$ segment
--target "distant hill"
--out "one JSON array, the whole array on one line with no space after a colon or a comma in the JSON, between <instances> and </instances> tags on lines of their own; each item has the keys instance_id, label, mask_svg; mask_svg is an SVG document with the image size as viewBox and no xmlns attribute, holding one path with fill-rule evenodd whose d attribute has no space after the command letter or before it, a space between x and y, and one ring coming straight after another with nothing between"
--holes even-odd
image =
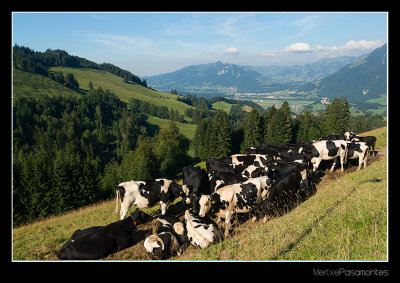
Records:
<instances>
[{"instance_id":1,"label":"distant hill","mask_svg":"<svg viewBox=\"0 0 400 283\"><path fill-rule=\"evenodd\" d=\"M249 69L257 71L275 81L283 82L292 81L306 82L319 80L340 70L344 66L352 63L361 59L365 57L366 55L356 57L352 56L343 56L332 58L323 58L315 62L303 65L281 66L274 65L258 66L244 66Z\"/></svg>"},{"instance_id":2,"label":"distant hill","mask_svg":"<svg viewBox=\"0 0 400 283\"><path fill-rule=\"evenodd\" d=\"M172 89L178 89L179 91L196 92L255 92L262 91L269 79L267 78L257 71L251 70L235 64L223 63L219 61L214 63L196 65L192 65L173 72L152 76L147 78L147 83L155 89L163 91L168 91Z\"/></svg>"},{"instance_id":3,"label":"distant hill","mask_svg":"<svg viewBox=\"0 0 400 283\"><path fill-rule=\"evenodd\" d=\"M382 96L386 96L387 90L387 43L376 49L363 59L357 61L344 67L337 72L329 76L324 78L319 82L318 91L320 97L327 97L330 99L337 97L344 96L348 98L349 102L357 103L358 102L364 102L368 100L381 98Z\"/></svg>"}]
</instances>

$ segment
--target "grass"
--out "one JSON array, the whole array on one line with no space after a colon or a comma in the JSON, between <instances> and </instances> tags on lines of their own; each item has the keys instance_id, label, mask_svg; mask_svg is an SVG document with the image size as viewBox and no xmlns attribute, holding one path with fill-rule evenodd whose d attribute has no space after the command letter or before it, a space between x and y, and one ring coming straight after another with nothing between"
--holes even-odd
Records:
<instances>
[{"instance_id":1,"label":"grass","mask_svg":"<svg viewBox=\"0 0 400 283\"><path fill-rule=\"evenodd\" d=\"M53 67L51 66L50 71L60 71L64 73L70 72L74 74L74 76L78 81L81 89L89 90L89 81L92 82L95 89L99 87L109 90L119 97L122 101L127 102L130 98L134 98L151 103L157 106L168 106L168 108L173 108L178 110L183 115L185 110L192 107L176 100L177 95L152 90L136 84L130 83L124 83L122 78L107 72L99 70L84 68ZM158 99L161 95L165 99Z\"/></svg>"},{"instance_id":2,"label":"grass","mask_svg":"<svg viewBox=\"0 0 400 283\"><path fill-rule=\"evenodd\" d=\"M327 173L318 185L317 193L286 214L271 219L265 223L261 220L254 223L248 221L236 227L230 236L222 242L203 249L198 249L191 246L180 256L172 260L243 260L247 261L260 260L373 260L384 261L388 259L387 248L388 243L387 226L387 160L385 152L387 137L387 127L359 135L375 135L377 139L378 156L365 168L358 172L349 170L343 174L338 170L331 174ZM118 220L118 216L115 212L115 198L60 215L44 219L13 229L13 260L57 260L56 253L69 238L75 230L100 225L105 225ZM112 260L148 260L141 243L106 258ZM160 210L159 205L143 211L151 214ZM169 208L179 203L179 198ZM198 165L204 166L204 162Z\"/></svg>"}]
</instances>

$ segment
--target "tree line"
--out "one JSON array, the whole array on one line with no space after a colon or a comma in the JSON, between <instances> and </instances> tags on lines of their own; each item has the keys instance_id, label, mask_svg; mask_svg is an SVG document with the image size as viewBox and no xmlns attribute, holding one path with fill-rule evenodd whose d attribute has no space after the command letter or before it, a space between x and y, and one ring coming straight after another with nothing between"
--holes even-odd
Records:
<instances>
[{"instance_id":1,"label":"tree line","mask_svg":"<svg viewBox=\"0 0 400 283\"><path fill-rule=\"evenodd\" d=\"M386 123L381 115L363 115L352 117L350 113L350 107L346 97L336 98L331 103L327 105L324 111L314 114L307 110L300 115L294 116L291 114L288 102L286 100L278 110L273 105L267 111L260 114L256 109L252 109L249 113L242 110L239 105L233 105L229 114L219 109L213 116L206 118L200 118L193 141L193 149L196 157L204 161L207 157L222 158L234 153L243 153L245 148L252 147L257 147L260 143L264 142L275 145L282 143L296 143L301 140L316 140L323 136L333 133L340 135L348 131L352 131L358 133L368 131L385 125Z\"/></svg>"},{"instance_id":2,"label":"tree line","mask_svg":"<svg viewBox=\"0 0 400 283\"><path fill-rule=\"evenodd\" d=\"M13 63L14 67L21 70L39 74L46 76L49 76L48 67L62 66L74 68L89 68L101 70L114 74L122 78L126 82L132 82L147 87L147 83L146 79L142 79L128 71L120 68L109 63L105 63L99 64L77 56L73 56L67 53L66 51L57 49L56 50L48 49L44 52L40 52L34 51L27 47L16 45L13 46Z\"/></svg>"}]
</instances>

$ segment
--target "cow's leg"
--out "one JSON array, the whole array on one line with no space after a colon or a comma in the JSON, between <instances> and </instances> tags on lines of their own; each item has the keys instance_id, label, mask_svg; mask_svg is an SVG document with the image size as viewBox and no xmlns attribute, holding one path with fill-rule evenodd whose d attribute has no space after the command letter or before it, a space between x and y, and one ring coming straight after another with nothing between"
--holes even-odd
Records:
<instances>
[{"instance_id":1,"label":"cow's leg","mask_svg":"<svg viewBox=\"0 0 400 283\"><path fill-rule=\"evenodd\" d=\"M346 152L343 153L345 154L340 154L340 155L341 171L344 172L344 164L346 161Z\"/></svg>"},{"instance_id":2,"label":"cow's leg","mask_svg":"<svg viewBox=\"0 0 400 283\"><path fill-rule=\"evenodd\" d=\"M333 160L333 164L330 170L330 172L333 172L334 169L337 161L338 157L335 157ZM342 173L343 171L343 167L342 168ZM343 162L342 165L343 166Z\"/></svg>"},{"instance_id":3,"label":"cow's leg","mask_svg":"<svg viewBox=\"0 0 400 283\"><path fill-rule=\"evenodd\" d=\"M364 168L367 166L367 161L369 157L369 149L367 149L364 155L364 162L363 160L364 166L363 164Z\"/></svg>"},{"instance_id":4,"label":"cow's leg","mask_svg":"<svg viewBox=\"0 0 400 283\"><path fill-rule=\"evenodd\" d=\"M321 161L321 159L320 158L316 158L315 163L313 165L313 172L317 171L315 170L318 169L319 165Z\"/></svg>"},{"instance_id":5,"label":"cow's leg","mask_svg":"<svg viewBox=\"0 0 400 283\"><path fill-rule=\"evenodd\" d=\"M167 207L168 203L163 203L165 202L160 201L161 210L161 214L164 215L166 212Z\"/></svg>"},{"instance_id":6,"label":"cow's leg","mask_svg":"<svg viewBox=\"0 0 400 283\"><path fill-rule=\"evenodd\" d=\"M123 220L127 214L132 205L133 205L133 201L128 201L130 200L126 198L121 204L120 216L120 220Z\"/></svg>"},{"instance_id":7,"label":"cow's leg","mask_svg":"<svg viewBox=\"0 0 400 283\"><path fill-rule=\"evenodd\" d=\"M229 231L231 227L231 222L230 224L231 217L233 213L234 212L228 211L225 214L225 236L226 238L229 234Z\"/></svg>"},{"instance_id":8,"label":"cow's leg","mask_svg":"<svg viewBox=\"0 0 400 283\"><path fill-rule=\"evenodd\" d=\"M116 190L116 206L115 213L118 213L118 208L119 208L118 204L119 200L119 190Z\"/></svg>"}]
</instances>

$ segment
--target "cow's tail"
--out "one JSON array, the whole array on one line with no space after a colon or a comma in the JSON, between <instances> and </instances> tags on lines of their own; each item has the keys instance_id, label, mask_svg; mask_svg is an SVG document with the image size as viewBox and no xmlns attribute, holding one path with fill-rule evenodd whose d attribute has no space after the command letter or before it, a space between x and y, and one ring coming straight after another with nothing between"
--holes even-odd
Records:
<instances>
[{"instance_id":1,"label":"cow's tail","mask_svg":"<svg viewBox=\"0 0 400 283\"><path fill-rule=\"evenodd\" d=\"M119 197L120 199L119 194L120 194L118 188L116 191L116 206L115 213L118 213L118 209L119 207L118 205L119 201Z\"/></svg>"}]
</instances>

